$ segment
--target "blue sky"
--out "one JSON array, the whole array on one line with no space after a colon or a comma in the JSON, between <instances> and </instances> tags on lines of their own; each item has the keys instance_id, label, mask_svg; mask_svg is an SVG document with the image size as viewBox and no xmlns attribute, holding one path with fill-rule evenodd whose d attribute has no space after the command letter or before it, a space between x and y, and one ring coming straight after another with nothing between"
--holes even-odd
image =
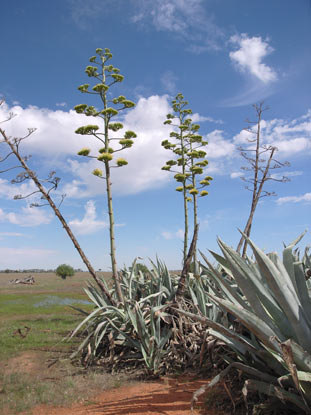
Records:
<instances>
[{"instance_id":1,"label":"blue sky","mask_svg":"<svg viewBox=\"0 0 311 415\"><path fill-rule=\"evenodd\" d=\"M193 119L201 125L201 133L209 143L206 149L209 162L207 173L215 178L209 188L209 195L199 201L200 236L199 249L217 249L216 237L220 236L226 243L235 247L239 239L237 228L243 228L249 213L251 195L243 186L240 167L246 164L236 148L245 142L246 119L255 120L255 115L252 105L263 100L270 109L264 113L262 133L263 142L278 147L277 159L290 162L291 166L278 171L292 179L287 183L271 182L266 189L276 191L277 196L262 199L256 212L251 238L266 251L281 250L283 241L288 243L309 226L311 196L310 183L311 123L311 55L310 51L311 25L311 1L280 0L255 2L247 0L57 0L51 2L39 0L16 0L13 5L3 4L1 8L1 34L0 96L6 100L0 109L0 121L13 111L17 117L1 126L12 136L23 136L29 127L37 128L36 132L23 142L21 153L33 155L28 164L43 178L50 170L56 170L61 179L56 199L63 193L67 194L61 209L94 267L109 270L110 265L107 209L104 182L91 175L93 164L75 154L84 146L96 146L89 138L74 134L75 128L89 123L89 119L75 113L72 107L85 102L99 107L100 102L81 94L76 88L89 80L83 71L97 48L110 48L113 55L112 63L120 69L126 79L114 89L115 96L122 94L136 103L136 107L128 111L123 120L125 127L135 131L138 137L126 156L129 162L128 166L116 170L112 181L116 227L117 256L119 266L128 265L137 255L147 260L157 255L171 268L180 268L182 253L183 208L181 194L174 190L176 186L171 174L160 170L171 155L161 147L161 140L169 138L170 127L163 125L172 100L179 91L183 94L194 114ZM53 268L64 262L83 269L82 263L71 242L49 208L29 208L30 200L11 200L16 195L34 191L31 183L11 186L14 170L0 175L0 268ZM3 158L7 151L2 143L0 151ZM310 232L302 245L310 243Z\"/></svg>"}]
</instances>

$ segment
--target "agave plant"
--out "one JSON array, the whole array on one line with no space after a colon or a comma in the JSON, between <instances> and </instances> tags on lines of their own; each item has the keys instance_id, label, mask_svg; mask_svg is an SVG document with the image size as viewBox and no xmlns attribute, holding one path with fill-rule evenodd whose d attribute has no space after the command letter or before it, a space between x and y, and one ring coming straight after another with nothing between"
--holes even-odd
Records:
<instances>
[{"instance_id":1,"label":"agave plant","mask_svg":"<svg viewBox=\"0 0 311 415\"><path fill-rule=\"evenodd\" d=\"M72 358L82 351L87 364L109 352L111 360L117 348L122 349L121 354L122 359L126 361L130 359L143 360L148 370L153 373L157 373L160 365L166 352L165 347L171 336L171 328L166 324L166 320L169 316L164 310L166 305L172 298L176 290L177 283L169 273L164 264L157 260L157 264L153 264L153 269L147 273L136 272L135 260L130 272L125 268L120 274L121 287L125 302L117 307L110 304L95 285L89 283L85 291L95 308L74 330L70 337L74 336L83 329L84 340L72 355ZM109 291L113 299L117 295L114 288Z\"/></svg>"},{"instance_id":2,"label":"agave plant","mask_svg":"<svg viewBox=\"0 0 311 415\"><path fill-rule=\"evenodd\" d=\"M172 311L172 305L175 304L180 277L170 273L164 263L157 259L156 264L151 261L152 269L145 272L138 270L134 262L130 270L125 269L120 272L120 285L125 302L116 306L111 303L94 284L89 283L85 291L94 305L94 311L89 314L85 313L85 318L76 328L70 337L81 334L84 339L72 357L82 354L85 364L90 364L96 359L103 359L113 367L132 362L143 362L149 373L157 374L173 370L182 369L190 365L193 367L203 361L204 353L208 353L206 345L206 335L202 329L200 322L192 323L188 317L183 317ZM186 277L185 290L182 297L177 301L180 307L193 313L198 311L209 318L221 321L221 315L225 314L208 298L208 277L196 278L192 273L188 273ZM103 279L107 291L112 299L118 298L114 288L110 289Z\"/></svg>"},{"instance_id":3,"label":"agave plant","mask_svg":"<svg viewBox=\"0 0 311 415\"><path fill-rule=\"evenodd\" d=\"M249 377L244 386L244 393L254 390L292 402L305 413L311 413L311 308L310 285L307 279L310 269L310 258L307 248L301 261L298 252L292 250L304 235L302 235L283 249L283 262L276 253L266 254L255 245L251 240L247 240L253 251L255 260L245 259L219 239L218 243L224 256L211 252L220 265L223 273L215 269L203 255L208 267L203 267L210 282L208 296L212 302L234 317L244 329L240 332L230 327L215 322L203 314L199 315L180 310L180 313L209 327L209 333L223 341L236 352L237 360L233 362L207 386L211 387L226 375L233 366L244 371Z\"/></svg>"}]
</instances>

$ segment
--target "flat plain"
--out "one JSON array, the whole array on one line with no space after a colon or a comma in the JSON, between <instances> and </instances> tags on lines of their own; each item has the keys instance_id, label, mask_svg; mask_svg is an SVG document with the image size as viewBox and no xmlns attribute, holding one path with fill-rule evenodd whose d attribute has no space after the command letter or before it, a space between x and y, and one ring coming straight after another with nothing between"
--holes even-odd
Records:
<instances>
[{"instance_id":1,"label":"flat plain","mask_svg":"<svg viewBox=\"0 0 311 415\"><path fill-rule=\"evenodd\" d=\"M63 280L54 273L31 273L35 280L34 285L18 284L11 284L11 280L21 279L30 275L26 273L0 273L0 414L12 414L27 411L39 404L55 404L59 405L70 404L77 401L83 394L83 399L86 403L98 388L110 387L122 381L122 376L112 377L95 368L87 371L80 364L74 364L69 359L69 355L78 345L81 339L75 338L69 341L63 339L82 321L82 314L70 306L77 307L85 311L89 311L93 309L83 289L91 278L87 272L78 272L73 277ZM105 278L109 280L110 273L98 273Z\"/></svg>"}]
</instances>

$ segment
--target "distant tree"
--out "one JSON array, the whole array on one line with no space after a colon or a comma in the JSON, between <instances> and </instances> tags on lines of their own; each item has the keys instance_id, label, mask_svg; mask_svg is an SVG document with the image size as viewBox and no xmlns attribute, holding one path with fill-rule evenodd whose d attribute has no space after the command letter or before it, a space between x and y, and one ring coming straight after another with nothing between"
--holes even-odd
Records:
<instances>
[{"instance_id":1,"label":"distant tree","mask_svg":"<svg viewBox=\"0 0 311 415\"><path fill-rule=\"evenodd\" d=\"M188 210L188 202L193 202L193 218L194 230L198 224L197 201L198 196L203 197L209 194L207 190L202 190L213 180L211 176L207 176L201 179L198 184L197 176L201 176L204 172L204 168L209 164L206 158L206 152L201 148L208 144L199 133L200 126L192 122L190 116L193 110L186 108L188 103L180 92L172 102L173 114L167 114L167 120L163 123L172 126L176 129L170 133L170 137L174 139L173 143L168 140L162 141L162 145L165 149L170 150L174 153L174 159L167 161L165 166L161 169L175 173L174 178L181 186L176 187L176 191L183 193L184 217L184 234L183 261L185 262L187 257L188 243L188 229L189 225ZM194 261L196 264L196 248L194 254Z\"/></svg>"},{"instance_id":2,"label":"distant tree","mask_svg":"<svg viewBox=\"0 0 311 415\"><path fill-rule=\"evenodd\" d=\"M117 267L115 238L114 227L114 213L112 204L111 173L111 168L121 168L129 163L123 158L118 158L114 159L114 155L119 152L131 147L134 143L133 139L137 137L135 132L129 130L124 132L122 137L117 137L113 134L123 129L123 124L119 122L113 122L113 118L126 109L132 108L136 105L122 95L111 99L111 93L110 88L115 84L123 81L124 76L120 74L120 70L108 62L113 57L108 47L104 51L99 48L96 51L96 56L92 56L89 60L93 65L88 65L85 70L86 74L95 81L95 85L89 90L90 84L82 84L78 89L83 93L95 95L99 97L103 108L98 110L93 106L85 104L79 104L74 108L77 113L97 118L104 123L104 128L101 132L99 125L88 125L78 128L75 132L78 134L92 136L98 140L102 146L96 155L92 155L89 148L84 148L79 151L78 155L91 158L96 159L103 165L104 171L100 168L94 169L92 173L101 179L105 180L107 197L109 220L110 244L110 251L112 272L118 298L120 302L124 302ZM113 146L113 141L118 141L118 146Z\"/></svg>"},{"instance_id":3,"label":"distant tree","mask_svg":"<svg viewBox=\"0 0 311 415\"><path fill-rule=\"evenodd\" d=\"M57 275L61 277L62 279L66 279L68 277L72 277L75 273L74 268L69 265L65 264L62 264L58 266L55 272L56 274Z\"/></svg>"},{"instance_id":4,"label":"distant tree","mask_svg":"<svg viewBox=\"0 0 311 415\"><path fill-rule=\"evenodd\" d=\"M251 173L247 176L241 178L247 185L244 187L252 193L252 197L250 213L244 229L244 233L248 238L250 235L254 216L259 200L264 197L277 195L274 191L268 191L263 189L265 184L269 181L283 182L288 182L289 178L285 176L279 178L271 174L271 172L282 167L291 165L288 161L283 162L283 163L275 159L274 156L278 149L274 146L262 143L261 130L262 115L264 111L268 110L268 107L263 107L263 102L262 102L253 106L256 112L257 118L254 122L247 120L248 123L255 125L255 128L248 127L244 129L252 135L247 140L249 146L240 146L238 149L242 157L248 162L248 166L241 167L241 170ZM244 241L242 256L245 257L247 249L247 242L243 236L242 236L237 247L237 252L240 252Z\"/></svg>"}]
</instances>

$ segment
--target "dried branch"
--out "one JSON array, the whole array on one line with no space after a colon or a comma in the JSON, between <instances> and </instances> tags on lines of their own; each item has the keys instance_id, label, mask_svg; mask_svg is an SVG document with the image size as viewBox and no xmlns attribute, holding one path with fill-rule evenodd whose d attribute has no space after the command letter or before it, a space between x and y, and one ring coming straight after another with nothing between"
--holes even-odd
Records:
<instances>
[{"instance_id":1,"label":"dried branch","mask_svg":"<svg viewBox=\"0 0 311 415\"><path fill-rule=\"evenodd\" d=\"M15 166L13 167L8 168L4 170L2 170L1 169L0 174L3 173L4 173L17 168L21 168L21 166Z\"/></svg>"},{"instance_id":2,"label":"dried branch","mask_svg":"<svg viewBox=\"0 0 311 415\"><path fill-rule=\"evenodd\" d=\"M12 182L15 183L20 183L28 179L32 180L38 189L38 191L31 193L33 194L39 192L41 193L43 198L47 201L60 221L74 245L84 263L92 276L106 297L110 304L116 306L116 304L109 291L97 276L95 271L79 244L67 223L52 199L49 193L53 188L57 187L60 178L51 178L54 176L54 172L49 174L47 181L52 184L52 188L48 191L45 189L35 173L30 169L26 163L25 158L22 157L19 151L19 143L35 131L32 129L28 129L28 134L24 137L20 138L15 138L12 140L7 136L4 130L0 128L0 133L4 141L9 147L11 151L15 156L24 170L24 172L19 174ZM12 119L13 115L9 118ZM18 194L22 198L24 197Z\"/></svg>"},{"instance_id":3,"label":"dried branch","mask_svg":"<svg viewBox=\"0 0 311 415\"><path fill-rule=\"evenodd\" d=\"M10 156L14 153L12 152L11 152L7 154L4 158L0 159L0 163L6 161L8 158ZM4 142L5 142L5 140L1 141Z\"/></svg>"},{"instance_id":4,"label":"dried branch","mask_svg":"<svg viewBox=\"0 0 311 415\"><path fill-rule=\"evenodd\" d=\"M249 237L251 230L254 214L259 200L264 197L276 196L276 192L263 190L265 184L268 180L285 183L291 180L287 176L282 176L281 178L273 177L269 171L290 165L289 161L281 162L274 158L275 151L278 151L277 147L270 144L263 144L261 141L261 125L262 115L264 111L268 110L268 107L263 107L263 103L255 104L254 106L257 116L257 121L246 121L257 126L256 130L254 130L249 127L243 130L255 135L255 139L247 139L247 142L255 144L255 148L245 148L241 146L238 147L241 156L248 162L249 166L242 166L241 169L246 172L252 172L252 177L246 177L244 176L240 179L252 186L245 186L246 189L252 192L252 200L250 213L243 233ZM244 237L243 234L237 247L237 252L240 252L244 241L243 253L241 254L245 257L247 248L247 242ZM253 153L253 157L249 155ZM265 158L261 156L265 154Z\"/></svg>"}]
</instances>

